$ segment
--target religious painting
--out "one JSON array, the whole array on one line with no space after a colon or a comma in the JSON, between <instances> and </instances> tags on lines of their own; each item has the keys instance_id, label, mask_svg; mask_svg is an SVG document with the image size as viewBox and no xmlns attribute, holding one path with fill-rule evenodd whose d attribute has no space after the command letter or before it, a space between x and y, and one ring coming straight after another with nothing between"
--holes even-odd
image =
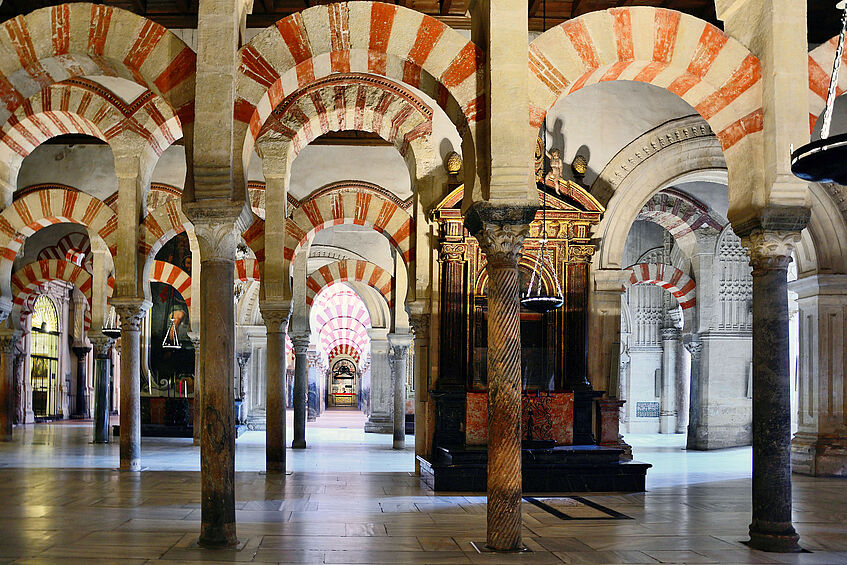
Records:
<instances>
[{"instance_id":1,"label":"religious painting","mask_svg":"<svg viewBox=\"0 0 847 565\"><path fill-rule=\"evenodd\" d=\"M190 329L189 308L183 296L171 285L158 282L151 282L151 299L153 303L150 313L150 370L152 374L151 393L168 396L193 396L194 352L188 333ZM190 275L191 269L191 253L187 236L183 233L169 240L156 255L157 260L169 263L178 267Z\"/></svg>"}]
</instances>

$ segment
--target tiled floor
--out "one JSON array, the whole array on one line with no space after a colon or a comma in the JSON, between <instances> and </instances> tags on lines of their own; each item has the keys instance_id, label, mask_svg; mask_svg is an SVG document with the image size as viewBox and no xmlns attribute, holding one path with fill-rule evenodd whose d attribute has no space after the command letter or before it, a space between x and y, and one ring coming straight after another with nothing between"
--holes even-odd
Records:
<instances>
[{"instance_id":1,"label":"tiled floor","mask_svg":"<svg viewBox=\"0 0 847 565\"><path fill-rule=\"evenodd\" d=\"M264 457L261 432L251 432L238 439L236 488L239 549L208 551L195 547L199 528L199 454L189 440L145 440L143 446L145 473L117 473L117 445L91 445L89 424L39 425L16 431L14 444L0 444L0 563L248 563L824 563L847 563L847 481L794 477L794 517L804 545L813 553L783 555L754 552L742 545L750 518L749 448L694 454L681 450L682 436L630 436L637 459L655 464L649 473L647 494L584 494L587 504L564 497L537 496L540 505L524 503L525 543L533 552L519 555L478 554L470 543L485 538L485 506L483 496L435 495L421 486L410 472L413 460L411 447L401 453L390 449L390 436L364 434L353 428L333 428L331 413L309 429L310 448L303 452L289 452L289 468L295 472L283 479L260 473Z\"/></svg>"}]
</instances>

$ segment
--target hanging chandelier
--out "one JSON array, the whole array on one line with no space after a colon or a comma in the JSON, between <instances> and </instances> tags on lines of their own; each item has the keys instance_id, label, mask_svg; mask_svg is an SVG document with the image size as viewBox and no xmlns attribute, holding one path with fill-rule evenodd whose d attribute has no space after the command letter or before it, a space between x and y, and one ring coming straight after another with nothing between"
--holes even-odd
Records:
<instances>
[{"instance_id":1,"label":"hanging chandelier","mask_svg":"<svg viewBox=\"0 0 847 565\"><path fill-rule=\"evenodd\" d=\"M121 335L121 331L116 322L116 312L114 308L110 306L105 325L101 329L101 333L105 336L111 339L118 339Z\"/></svg>"},{"instance_id":2,"label":"hanging chandelier","mask_svg":"<svg viewBox=\"0 0 847 565\"><path fill-rule=\"evenodd\" d=\"M542 314L561 307L564 303L564 297L556 271L547 249L548 242L546 228L546 191L542 191L542 236L540 240L540 246L536 258L527 290L521 298L522 306ZM544 288L542 275L546 265L552 275L556 294L548 294Z\"/></svg>"},{"instance_id":3,"label":"hanging chandelier","mask_svg":"<svg viewBox=\"0 0 847 565\"><path fill-rule=\"evenodd\" d=\"M847 184L847 132L829 138L835 100L837 94L838 78L847 27L847 0L841 0L835 7L843 12L841 20L842 25L833 65L833 70L828 91L821 132L820 139L804 145L791 153L791 169L793 174L802 179L812 182L834 182L840 184Z\"/></svg>"},{"instance_id":4,"label":"hanging chandelier","mask_svg":"<svg viewBox=\"0 0 847 565\"><path fill-rule=\"evenodd\" d=\"M178 330L175 320L171 317L171 323L169 328L165 335L162 343L162 347L168 349L180 349L181 345L179 341L177 336Z\"/></svg>"}]
</instances>

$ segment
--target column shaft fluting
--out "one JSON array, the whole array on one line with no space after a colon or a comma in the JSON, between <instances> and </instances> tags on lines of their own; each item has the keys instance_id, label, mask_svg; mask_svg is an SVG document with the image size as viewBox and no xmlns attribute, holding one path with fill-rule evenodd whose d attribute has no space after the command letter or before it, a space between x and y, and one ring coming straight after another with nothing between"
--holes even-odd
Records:
<instances>
[{"instance_id":1,"label":"column shaft fluting","mask_svg":"<svg viewBox=\"0 0 847 565\"><path fill-rule=\"evenodd\" d=\"M752 495L752 522L749 529L751 547L762 550L786 552L799 551L799 538L792 524L791 464L790 457L790 378L787 270L795 237L777 233L760 232L752 234L745 243L751 256L753 283L753 400Z\"/></svg>"},{"instance_id":2,"label":"column shaft fluting","mask_svg":"<svg viewBox=\"0 0 847 565\"><path fill-rule=\"evenodd\" d=\"M120 469L124 471L141 471L140 386L140 326L146 312L151 304L146 301L120 301L115 298L114 303L121 320L120 427Z\"/></svg>"},{"instance_id":3,"label":"column shaft fluting","mask_svg":"<svg viewBox=\"0 0 847 565\"><path fill-rule=\"evenodd\" d=\"M267 328L266 357L266 469L267 473L284 473L286 469L286 396L285 386L286 364L285 331L289 312L280 310L263 310L262 314Z\"/></svg>"},{"instance_id":4,"label":"column shaft fluting","mask_svg":"<svg viewBox=\"0 0 847 565\"><path fill-rule=\"evenodd\" d=\"M308 374L308 363L307 354L309 343L309 333L301 333L291 335L295 356L295 365L293 395L294 424L292 448L299 449L306 448L305 434L307 414Z\"/></svg>"}]
</instances>

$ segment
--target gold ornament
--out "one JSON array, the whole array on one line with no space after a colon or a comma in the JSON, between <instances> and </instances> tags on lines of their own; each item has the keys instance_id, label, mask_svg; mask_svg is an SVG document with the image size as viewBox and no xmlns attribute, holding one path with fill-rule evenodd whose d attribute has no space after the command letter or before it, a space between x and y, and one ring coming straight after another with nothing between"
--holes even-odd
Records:
<instances>
[{"instance_id":1,"label":"gold ornament","mask_svg":"<svg viewBox=\"0 0 847 565\"><path fill-rule=\"evenodd\" d=\"M457 175L460 171L462 167L462 161L461 157L457 152L453 151L446 156L444 164L445 169L449 174L453 175Z\"/></svg>"},{"instance_id":2,"label":"gold ornament","mask_svg":"<svg viewBox=\"0 0 847 565\"><path fill-rule=\"evenodd\" d=\"M572 163L572 170L576 176L584 176L587 171L588 163L584 156L580 155L576 155Z\"/></svg>"}]
</instances>

